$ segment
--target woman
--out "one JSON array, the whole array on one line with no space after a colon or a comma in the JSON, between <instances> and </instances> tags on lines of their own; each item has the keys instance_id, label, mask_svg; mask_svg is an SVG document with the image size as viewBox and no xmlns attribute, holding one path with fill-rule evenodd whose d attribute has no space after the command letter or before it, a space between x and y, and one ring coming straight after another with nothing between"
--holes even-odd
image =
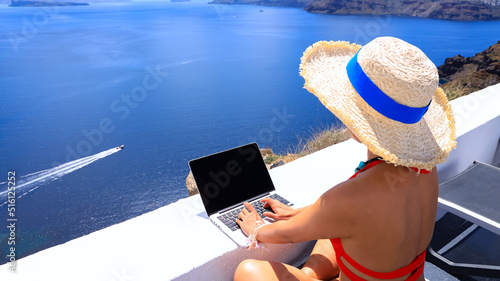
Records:
<instances>
[{"instance_id":1,"label":"woman","mask_svg":"<svg viewBox=\"0 0 500 281\"><path fill-rule=\"evenodd\" d=\"M402 40L391 37L381 37L375 39L363 47L345 42L318 42L306 50L301 61L301 74L305 80L305 88L311 92L348 127L354 139L366 145L368 159L350 179L337 185L326 192L313 204L302 209L293 209L268 198L263 201L276 212L263 214L276 220L275 224L264 225L261 218L248 203L236 222L254 243L293 243L313 240L317 242L306 264L300 269L280 263L254 260L242 261L235 273L234 280L329 280L337 278L342 281L349 280L424 280L423 271L426 249L431 239L436 215L438 192L438 179L435 165L445 161L450 151L456 146L454 121L450 106L443 92L438 86L438 76L436 67L420 49Z\"/></svg>"}]
</instances>

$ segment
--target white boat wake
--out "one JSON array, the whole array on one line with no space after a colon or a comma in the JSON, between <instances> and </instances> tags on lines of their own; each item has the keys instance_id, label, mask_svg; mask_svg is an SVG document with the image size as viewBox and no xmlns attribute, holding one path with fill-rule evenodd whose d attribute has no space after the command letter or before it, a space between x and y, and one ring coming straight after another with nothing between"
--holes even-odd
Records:
<instances>
[{"instance_id":1,"label":"white boat wake","mask_svg":"<svg viewBox=\"0 0 500 281\"><path fill-rule=\"evenodd\" d=\"M72 161L53 168L40 171L23 176L16 181L16 186L15 190L16 194L16 198L20 198L41 186L53 181L63 176L88 165L98 160L120 151L122 148L117 147L89 156ZM7 182L2 182L0 185L0 201L4 201L0 206L7 204L7 194L8 196Z\"/></svg>"}]
</instances>

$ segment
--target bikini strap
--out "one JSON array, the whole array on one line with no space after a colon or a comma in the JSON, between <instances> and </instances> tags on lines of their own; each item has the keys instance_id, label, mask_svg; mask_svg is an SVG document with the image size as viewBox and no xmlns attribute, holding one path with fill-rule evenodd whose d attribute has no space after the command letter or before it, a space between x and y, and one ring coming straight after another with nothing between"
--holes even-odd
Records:
<instances>
[{"instance_id":1,"label":"bikini strap","mask_svg":"<svg viewBox=\"0 0 500 281\"><path fill-rule=\"evenodd\" d=\"M384 162L384 160L375 160L369 163L361 169L357 171L354 175L352 175L349 179L355 178L358 174L380 163ZM429 174L430 172L429 170L414 168L416 167L410 167L412 170L418 173L425 174Z\"/></svg>"},{"instance_id":2,"label":"bikini strap","mask_svg":"<svg viewBox=\"0 0 500 281\"><path fill-rule=\"evenodd\" d=\"M416 280L422 274L424 267L426 250L424 252L415 258L413 262L406 266L391 272L383 273L371 270L365 267L358 263L346 253L341 242L340 237L335 239L331 239L332 246L334 247L336 254L337 263L342 271L350 280L355 281L366 281L362 278L361 278L348 269L340 258L342 257L352 266L358 270L362 273L371 277L381 279L393 279L402 277L406 275L411 274L406 280L411 281Z\"/></svg>"}]
</instances>

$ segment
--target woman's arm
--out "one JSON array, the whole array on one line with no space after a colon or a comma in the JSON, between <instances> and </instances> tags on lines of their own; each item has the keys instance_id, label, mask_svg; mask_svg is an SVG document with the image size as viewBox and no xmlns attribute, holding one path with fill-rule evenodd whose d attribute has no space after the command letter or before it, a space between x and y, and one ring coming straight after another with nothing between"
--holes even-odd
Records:
<instances>
[{"instance_id":1,"label":"woman's arm","mask_svg":"<svg viewBox=\"0 0 500 281\"><path fill-rule=\"evenodd\" d=\"M257 235L257 240L264 243L294 243L327 238L331 238L346 237L350 236L355 217L352 202L352 196L346 190L346 183L342 183L326 192L312 205L306 208L299 213L287 220L283 220L261 227ZM256 212L250 204L244 204L250 210L241 212L237 222L247 235L253 233L260 218Z\"/></svg>"}]
</instances>

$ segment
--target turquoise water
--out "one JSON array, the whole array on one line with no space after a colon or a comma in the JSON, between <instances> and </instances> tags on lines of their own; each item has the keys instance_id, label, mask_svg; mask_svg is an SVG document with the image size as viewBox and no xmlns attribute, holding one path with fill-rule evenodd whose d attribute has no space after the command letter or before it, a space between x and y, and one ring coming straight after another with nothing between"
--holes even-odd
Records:
<instances>
[{"instance_id":1,"label":"turquoise water","mask_svg":"<svg viewBox=\"0 0 500 281\"><path fill-rule=\"evenodd\" d=\"M0 7L0 170L6 182L8 170L15 170L18 178L80 158L99 153L123 144L126 148L56 179L23 191L17 202L17 218L18 256L24 256L164 206L186 196L185 178L189 171L188 160L256 140L261 147L271 147L278 152L283 152L313 130L335 124L336 120L303 86L298 67L302 53L308 46L319 40L347 40L365 44L374 37L388 35L399 37L421 48L437 66L442 64L445 58L459 54L469 57L500 40L500 22L455 22L436 20L392 17L338 16L310 14L300 9L247 6L212 5L197 3L150 3L95 4L83 7L18 8ZM0 262L5 262L7 229L0 229ZM7 219L7 208L4 204L0 209L0 218Z\"/></svg>"}]
</instances>

